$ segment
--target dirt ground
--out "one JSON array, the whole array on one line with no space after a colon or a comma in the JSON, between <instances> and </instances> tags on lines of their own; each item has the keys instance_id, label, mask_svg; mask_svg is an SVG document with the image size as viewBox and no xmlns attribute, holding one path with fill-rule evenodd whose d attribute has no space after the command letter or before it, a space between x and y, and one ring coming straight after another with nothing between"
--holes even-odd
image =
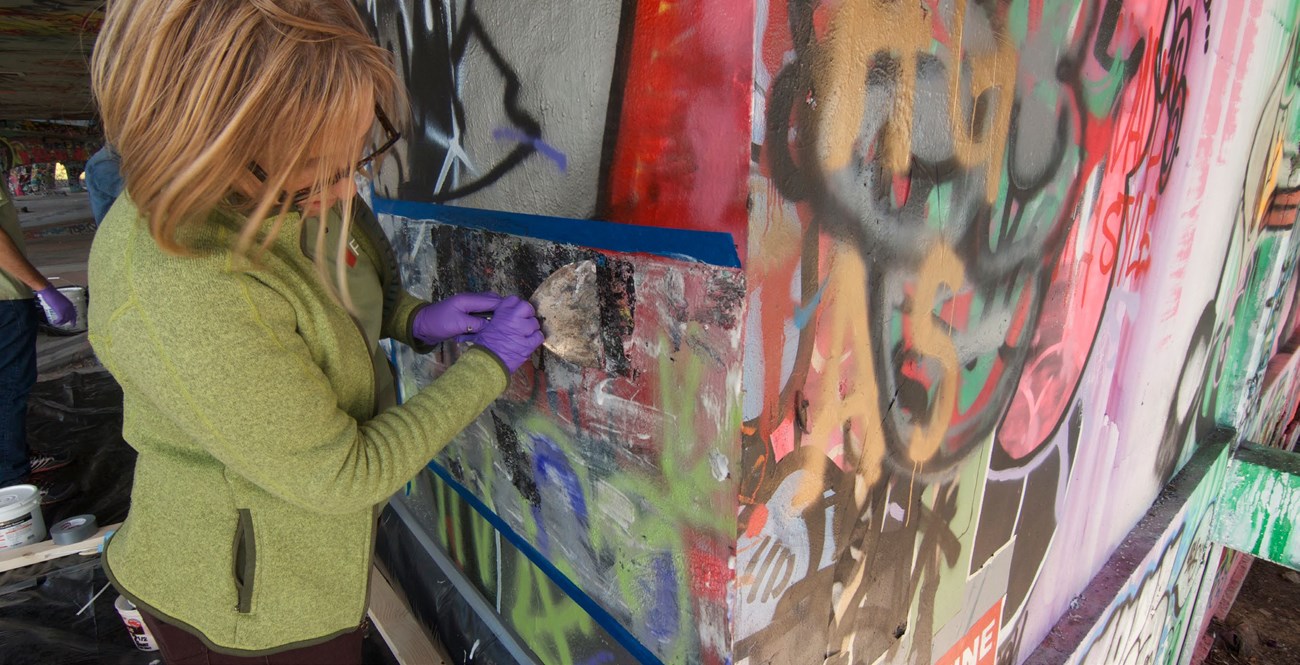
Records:
<instances>
[{"instance_id":1,"label":"dirt ground","mask_svg":"<svg viewBox=\"0 0 1300 665\"><path fill-rule=\"evenodd\" d=\"M1300 662L1300 573L1263 560L1257 560L1253 564L1240 593L1230 612L1206 661L1206 665L1295 665Z\"/></svg>"}]
</instances>

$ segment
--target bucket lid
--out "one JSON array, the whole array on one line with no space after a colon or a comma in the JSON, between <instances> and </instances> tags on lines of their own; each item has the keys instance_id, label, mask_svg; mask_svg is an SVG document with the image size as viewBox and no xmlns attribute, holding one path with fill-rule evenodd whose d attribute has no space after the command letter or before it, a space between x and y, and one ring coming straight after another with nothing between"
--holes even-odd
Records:
<instances>
[{"instance_id":1,"label":"bucket lid","mask_svg":"<svg viewBox=\"0 0 1300 665\"><path fill-rule=\"evenodd\" d=\"M36 486L28 484L7 487L0 489L0 511L12 506L29 502L34 498L39 498L39 490Z\"/></svg>"}]
</instances>

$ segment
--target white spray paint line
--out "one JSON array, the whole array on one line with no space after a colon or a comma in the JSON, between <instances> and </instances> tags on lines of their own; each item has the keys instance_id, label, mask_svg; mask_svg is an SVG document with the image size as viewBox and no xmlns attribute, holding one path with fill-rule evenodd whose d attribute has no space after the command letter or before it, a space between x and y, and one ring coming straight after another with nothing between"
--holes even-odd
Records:
<instances>
[{"instance_id":1,"label":"white spray paint line","mask_svg":"<svg viewBox=\"0 0 1300 665\"><path fill-rule=\"evenodd\" d=\"M502 613L502 591L504 584L502 578L502 557L501 532L496 529L492 529L495 537L496 571L496 609L498 613Z\"/></svg>"}]
</instances>

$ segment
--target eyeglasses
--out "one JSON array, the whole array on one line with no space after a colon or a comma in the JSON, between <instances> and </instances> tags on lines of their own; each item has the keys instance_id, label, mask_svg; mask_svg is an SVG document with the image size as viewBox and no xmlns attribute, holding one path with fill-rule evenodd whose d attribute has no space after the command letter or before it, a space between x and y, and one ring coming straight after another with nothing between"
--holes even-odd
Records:
<instances>
[{"instance_id":1,"label":"eyeglasses","mask_svg":"<svg viewBox=\"0 0 1300 665\"><path fill-rule=\"evenodd\" d=\"M346 177L363 170L380 155L393 147L401 136L379 106L375 105L375 111L376 117L385 133L386 141L356 163L352 170L347 172L341 172L333 177L327 185L332 185ZM308 200L317 190L313 187L307 187L294 192L288 202L293 206L300 206ZM267 173L255 162L250 162L247 168L264 185L268 179ZM283 195L276 203L282 205L284 201Z\"/></svg>"}]
</instances>

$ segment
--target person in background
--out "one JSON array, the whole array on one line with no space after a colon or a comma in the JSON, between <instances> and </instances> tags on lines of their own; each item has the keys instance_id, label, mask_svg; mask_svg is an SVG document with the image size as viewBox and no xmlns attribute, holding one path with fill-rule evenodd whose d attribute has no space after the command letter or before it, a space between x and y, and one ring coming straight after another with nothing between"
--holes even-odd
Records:
<instances>
[{"instance_id":1,"label":"person in background","mask_svg":"<svg viewBox=\"0 0 1300 665\"><path fill-rule=\"evenodd\" d=\"M23 165L15 168L18 180L18 189L14 191L20 194L27 194L31 188L32 172L32 165Z\"/></svg>"},{"instance_id":2,"label":"person in background","mask_svg":"<svg viewBox=\"0 0 1300 665\"><path fill-rule=\"evenodd\" d=\"M110 0L92 59L91 78L107 142L117 151L126 187L97 230L89 261L89 333L94 351L124 389L124 439L138 451L129 515L104 550L103 567L119 592L139 608L168 663L358 663L378 509L506 389L510 377L544 341L532 306L516 296L461 294L431 305L403 290L391 246L357 193L355 176L399 139L398 128L409 114L403 87L388 52L373 43L351 0ZM440 343L471 344L442 375L398 406L394 397L394 377L378 342L386 336L426 353Z\"/></svg>"},{"instance_id":3,"label":"person in background","mask_svg":"<svg viewBox=\"0 0 1300 665\"><path fill-rule=\"evenodd\" d=\"M0 178L0 488L33 481L41 491L41 503L47 505L62 501L76 494L75 484L67 481L53 481L38 475L66 465L71 461L67 453L34 453L27 448L26 417L28 397L36 379L36 341L39 316L36 299L40 300L50 314L50 322L55 325L76 324L77 310L27 258L24 239L19 225L17 209L5 178Z\"/></svg>"},{"instance_id":4,"label":"person in background","mask_svg":"<svg viewBox=\"0 0 1300 665\"><path fill-rule=\"evenodd\" d=\"M84 174L92 212L96 228L100 225L108 211L123 189L123 184L120 172L120 158L110 144L105 144L86 162Z\"/></svg>"},{"instance_id":5,"label":"person in background","mask_svg":"<svg viewBox=\"0 0 1300 665\"><path fill-rule=\"evenodd\" d=\"M67 176L68 187L70 192L78 192L83 191L82 180L85 164L82 162L65 162L64 164Z\"/></svg>"}]
</instances>

